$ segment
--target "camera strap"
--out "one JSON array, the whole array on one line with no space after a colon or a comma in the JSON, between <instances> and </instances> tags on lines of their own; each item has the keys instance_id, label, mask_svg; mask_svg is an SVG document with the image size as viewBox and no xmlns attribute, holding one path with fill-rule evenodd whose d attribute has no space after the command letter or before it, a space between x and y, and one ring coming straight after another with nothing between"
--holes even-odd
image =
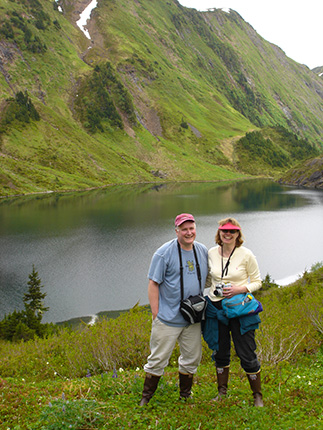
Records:
<instances>
[{"instance_id":1,"label":"camera strap","mask_svg":"<svg viewBox=\"0 0 323 430\"><path fill-rule=\"evenodd\" d=\"M232 256L236 248L236 245L233 249L226 263L225 267L223 267L223 245L221 248L221 262L222 274L221 281L225 275L226 277L228 273L228 269L230 262L231 256Z\"/></svg>"},{"instance_id":2,"label":"camera strap","mask_svg":"<svg viewBox=\"0 0 323 430\"><path fill-rule=\"evenodd\" d=\"M182 256L181 252L181 248L179 242L177 241L178 250L180 265L180 276L181 296L181 300L183 300L184 294L184 290L183 271ZM197 256L196 251L194 244L193 245L193 251L195 260L197 276L198 277L200 292L202 295L201 279L201 275L200 268Z\"/></svg>"}]
</instances>

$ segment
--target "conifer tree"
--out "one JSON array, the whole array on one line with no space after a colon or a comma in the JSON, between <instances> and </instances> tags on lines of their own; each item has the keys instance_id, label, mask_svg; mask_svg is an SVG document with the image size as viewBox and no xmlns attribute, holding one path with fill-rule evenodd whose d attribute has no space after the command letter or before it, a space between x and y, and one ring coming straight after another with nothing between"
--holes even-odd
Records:
<instances>
[{"instance_id":1,"label":"conifer tree","mask_svg":"<svg viewBox=\"0 0 323 430\"><path fill-rule=\"evenodd\" d=\"M55 332L55 329L52 324L42 324L41 321L44 312L48 311L49 307L45 307L43 302L46 296L47 295L40 290L44 287L33 264L31 274L29 274L28 288L28 292L24 294L23 300L26 310L16 311L6 316L0 323L0 339L5 339L11 341L26 341L32 339L36 336L43 337Z\"/></svg>"},{"instance_id":2,"label":"conifer tree","mask_svg":"<svg viewBox=\"0 0 323 430\"><path fill-rule=\"evenodd\" d=\"M32 267L32 272L29 276L29 280L27 284L29 287L28 292L24 294L24 299L23 299L25 306L27 314L30 313L40 322L42 318L42 314L50 309L44 306L43 300L44 300L47 294L42 292L43 285L41 285L41 281L38 275L38 273L35 269L34 264Z\"/></svg>"}]
</instances>

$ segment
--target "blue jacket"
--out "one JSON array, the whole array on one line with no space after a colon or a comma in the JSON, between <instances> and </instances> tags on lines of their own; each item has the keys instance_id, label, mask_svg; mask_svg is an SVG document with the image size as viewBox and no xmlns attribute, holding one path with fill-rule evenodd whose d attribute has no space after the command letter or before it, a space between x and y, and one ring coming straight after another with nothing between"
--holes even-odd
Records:
<instances>
[{"instance_id":1,"label":"blue jacket","mask_svg":"<svg viewBox=\"0 0 323 430\"><path fill-rule=\"evenodd\" d=\"M202 323L202 331L203 337L209 348L213 351L218 351L218 342L219 334L218 321L222 322L223 324L228 325L230 320L225 316L223 309L219 310L215 307L210 299L206 295L206 299L208 303L206 310L206 319ZM247 315L239 318L240 324L240 331L242 335L251 330L259 329L258 328L261 321L258 314L253 314L251 315Z\"/></svg>"}]
</instances>

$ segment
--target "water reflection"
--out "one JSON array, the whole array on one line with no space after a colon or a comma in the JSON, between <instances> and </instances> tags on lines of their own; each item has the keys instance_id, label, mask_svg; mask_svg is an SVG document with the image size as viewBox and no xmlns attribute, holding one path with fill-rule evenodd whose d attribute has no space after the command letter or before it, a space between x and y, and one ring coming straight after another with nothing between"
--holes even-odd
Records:
<instances>
[{"instance_id":1,"label":"water reflection","mask_svg":"<svg viewBox=\"0 0 323 430\"><path fill-rule=\"evenodd\" d=\"M58 321L82 315L88 315L104 310L129 308L137 302L147 303L147 282L146 275L152 254L157 247L174 236L173 221L176 214L182 212L193 212L198 222L198 239L208 247L213 246L217 220L229 214L237 217L242 224L248 245L257 256L263 276L268 272L277 280L299 272L307 266L321 260L318 241L323 235L322 217L323 193L287 187L268 181L246 181L237 183L190 183L159 185L116 186L88 192L42 195L0 200L0 319L6 313L19 309L33 263L36 267L47 292L46 304L51 308L46 316L49 321ZM309 223L316 223L315 237L303 234Z\"/></svg>"}]
</instances>

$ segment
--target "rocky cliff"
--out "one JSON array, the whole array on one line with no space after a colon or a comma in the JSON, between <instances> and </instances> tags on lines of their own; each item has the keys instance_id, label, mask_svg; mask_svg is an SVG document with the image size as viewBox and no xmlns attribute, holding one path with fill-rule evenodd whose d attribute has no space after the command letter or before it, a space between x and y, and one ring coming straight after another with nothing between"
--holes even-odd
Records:
<instances>
[{"instance_id":1,"label":"rocky cliff","mask_svg":"<svg viewBox=\"0 0 323 430\"><path fill-rule=\"evenodd\" d=\"M306 161L305 163L298 166L288 171L278 182L282 184L293 185L304 187L311 188L323 189L323 157L319 157Z\"/></svg>"}]
</instances>

